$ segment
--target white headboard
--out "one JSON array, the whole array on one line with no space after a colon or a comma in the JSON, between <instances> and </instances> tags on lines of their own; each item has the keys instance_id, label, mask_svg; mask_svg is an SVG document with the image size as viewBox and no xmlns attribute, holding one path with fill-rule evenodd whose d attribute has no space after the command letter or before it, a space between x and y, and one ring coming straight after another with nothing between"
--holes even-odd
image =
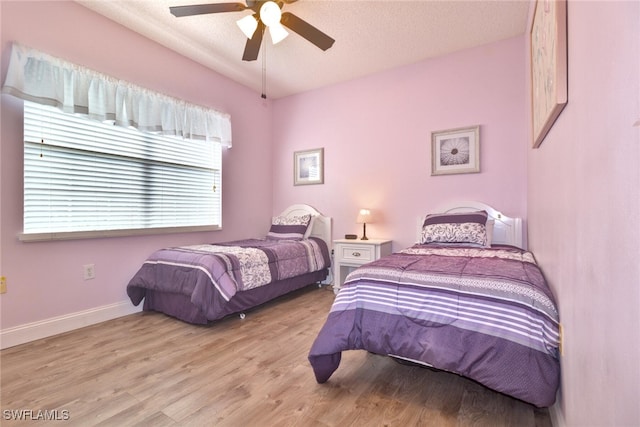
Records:
<instances>
[{"instance_id":1,"label":"white headboard","mask_svg":"<svg viewBox=\"0 0 640 427\"><path fill-rule=\"evenodd\" d=\"M522 219L509 217L503 214L485 203L472 201L464 201L450 203L440 206L434 213L464 212L484 210L488 213L489 219L494 219L494 225L492 243L499 244L505 244L514 246L525 249L523 245L523 236ZM420 233L421 231L424 216L420 222Z\"/></svg>"},{"instance_id":2,"label":"white headboard","mask_svg":"<svg viewBox=\"0 0 640 427\"><path fill-rule=\"evenodd\" d=\"M314 217L310 236L319 238L323 240L327 243L327 247L331 250L332 246L332 218L321 214L321 213L311 206L304 204L294 204L285 209L280 215L283 216L299 216L309 214Z\"/></svg>"}]
</instances>

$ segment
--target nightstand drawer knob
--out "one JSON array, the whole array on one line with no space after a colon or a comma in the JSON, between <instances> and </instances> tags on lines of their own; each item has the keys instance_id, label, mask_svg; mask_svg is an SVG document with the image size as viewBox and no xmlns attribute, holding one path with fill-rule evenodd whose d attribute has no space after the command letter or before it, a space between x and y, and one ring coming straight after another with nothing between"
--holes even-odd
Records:
<instances>
[{"instance_id":1,"label":"nightstand drawer knob","mask_svg":"<svg viewBox=\"0 0 640 427\"><path fill-rule=\"evenodd\" d=\"M361 256L361 253L359 252L354 252L353 251L352 256L357 257Z\"/></svg>"}]
</instances>

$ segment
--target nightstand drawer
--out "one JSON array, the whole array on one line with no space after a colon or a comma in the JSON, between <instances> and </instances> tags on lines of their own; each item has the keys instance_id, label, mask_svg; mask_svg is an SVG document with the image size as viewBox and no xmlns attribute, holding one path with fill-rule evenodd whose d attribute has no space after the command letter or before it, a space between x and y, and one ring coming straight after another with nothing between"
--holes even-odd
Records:
<instances>
[{"instance_id":1,"label":"nightstand drawer","mask_svg":"<svg viewBox=\"0 0 640 427\"><path fill-rule=\"evenodd\" d=\"M345 280L349 272L363 265L376 260L391 253L392 251L392 241L379 239L360 240L341 239L333 241L333 252L335 256L333 265L334 271L334 292L338 292Z\"/></svg>"},{"instance_id":2,"label":"nightstand drawer","mask_svg":"<svg viewBox=\"0 0 640 427\"><path fill-rule=\"evenodd\" d=\"M341 247L341 252L340 256L344 262L348 262L362 264L370 262L375 260L375 255L374 248L370 246L348 245Z\"/></svg>"}]
</instances>

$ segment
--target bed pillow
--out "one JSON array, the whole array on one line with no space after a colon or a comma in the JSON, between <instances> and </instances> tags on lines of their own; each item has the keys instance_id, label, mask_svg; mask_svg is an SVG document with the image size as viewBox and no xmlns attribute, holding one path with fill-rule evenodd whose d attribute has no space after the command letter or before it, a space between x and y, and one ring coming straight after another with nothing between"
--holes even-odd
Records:
<instances>
[{"instance_id":1,"label":"bed pillow","mask_svg":"<svg viewBox=\"0 0 640 427\"><path fill-rule=\"evenodd\" d=\"M492 219L488 219L486 225L485 224L486 230L487 239L485 245L481 245L477 243L468 243L456 242L452 243L436 242L431 243L436 244L442 246L471 247L476 248L490 248L492 244L493 232L494 226L496 221Z\"/></svg>"},{"instance_id":2,"label":"bed pillow","mask_svg":"<svg viewBox=\"0 0 640 427\"><path fill-rule=\"evenodd\" d=\"M307 229L304 234L303 239L308 239L310 236L313 229L314 222L316 217L315 215L310 215L310 219L308 224Z\"/></svg>"},{"instance_id":3,"label":"bed pillow","mask_svg":"<svg viewBox=\"0 0 640 427\"><path fill-rule=\"evenodd\" d=\"M453 243L472 244L485 247L489 243L487 237L487 225L488 215L486 211L469 212L440 214L433 214L427 215L423 223L421 241L422 244L435 243Z\"/></svg>"},{"instance_id":4,"label":"bed pillow","mask_svg":"<svg viewBox=\"0 0 640 427\"><path fill-rule=\"evenodd\" d=\"M280 239L293 240L302 240L309 226L311 219L311 215L303 215L301 216L295 216L287 217L281 216L273 217L271 226L266 238L276 240Z\"/></svg>"}]
</instances>

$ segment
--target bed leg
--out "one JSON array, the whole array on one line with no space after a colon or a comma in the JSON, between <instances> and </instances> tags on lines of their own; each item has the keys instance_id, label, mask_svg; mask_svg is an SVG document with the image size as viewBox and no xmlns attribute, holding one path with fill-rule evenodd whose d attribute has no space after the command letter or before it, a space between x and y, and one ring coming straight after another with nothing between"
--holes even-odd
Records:
<instances>
[{"instance_id":1,"label":"bed leg","mask_svg":"<svg viewBox=\"0 0 640 427\"><path fill-rule=\"evenodd\" d=\"M239 317L241 320L245 319L246 315L244 312L240 312L242 313L239 313Z\"/></svg>"}]
</instances>

